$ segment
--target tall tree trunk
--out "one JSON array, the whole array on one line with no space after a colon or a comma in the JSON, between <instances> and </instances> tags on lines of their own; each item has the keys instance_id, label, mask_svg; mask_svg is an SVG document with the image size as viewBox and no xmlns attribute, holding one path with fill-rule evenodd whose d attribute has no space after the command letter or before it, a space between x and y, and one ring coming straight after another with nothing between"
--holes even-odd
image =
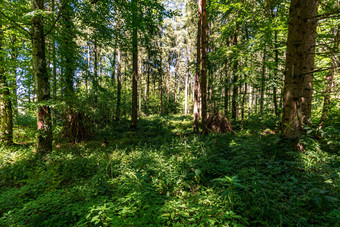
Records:
<instances>
[{"instance_id":1,"label":"tall tree trunk","mask_svg":"<svg viewBox=\"0 0 340 227\"><path fill-rule=\"evenodd\" d=\"M186 69L185 86L185 106L184 111L185 113L183 114L187 115L188 111L188 94L189 72L189 49L187 45L186 52Z\"/></svg>"},{"instance_id":2,"label":"tall tree trunk","mask_svg":"<svg viewBox=\"0 0 340 227\"><path fill-rule=\"evenodd\" d=\"M224 85L224 113L225 117L227 117L228 111L228 106L229 98L228 94L229 86L229 81L228 74L229 68L228 70L228 65L229 64L225 63L225 68Z\"/></svg>"},{"instance_id":3,"label":"tall tree trunk","mask_svg":"<svg viewBox=\"0 0 340 227\"><path fill-rule=\"evenodd\" d=\"M2 28L2 21L0 17L0 86L1 110L0 108L1 114L1 122L0 141L1 141L7 144L12 144L13 142L13 122L12 105L10 93L8 86L8 83L6 79L5 70L4 58L5 54L4 54L2 49L3 43L3 38L4 34Z\"/></svg>"},{"instance_id":4,"label":"tall tree trunk","mask_svg":"<svg viewBox=\"0 0 340 227\"><path fill-rule=\"evenodd\" d=\"M232 105L232 119L235 120L237 119L237 108L238 90L238 77L237 73L238 65L238 60L236 55L233 64L233 88ZM235 32L233 43L234 46L236 46L238 42L238 27L237 25Z\"/></svg>"},{"instance_id":5,"label":"tall tree trunk","mask_svg":"<svg viewBox=\"0 0 340 227\"><path fill-rule=\"evenodd\" d=\"M139 103L138 108L139 106L138 113L140 119L142 116L142 59L140 56L139 69L139 79L138 77L139 83L139 89L138 87L139 93Z\"/></svg>"},{"instance_id":6,"label":"tall tree trunk","mask_svg":"<svg viewBox=\"0 0 340 227\"><path fill-rule=\"evenodd\" d=\"M331 92L334 85L334 76L336 72L337 68L336 69L337 63L337 55L339 47L340 39L340 26L338 26L335 37L334 38L333 50L331 58L332 59L331 64L331 68L329 73L326 77L326 88L324 92L324 102L323 109L318 128L321 129L323 128L326 120L327 120L331 102Z\"/></svg>"},{"instance_id":7,"label":"tall tree trunk","mask_svg":"<svg viewBox=\"0 0 340 227\"><path fill-rule=\"evenodd\" d=\"M94 73L92 85L94 90L94 101L96 105L98 101L98 51L97 40L95 37L94 44Z\"/></svg>"},{"instance_id":8,"label":"tall tree trunk","mask_svg":"<svg viewBox=\"0 0 340 227\"><path fill-rule=\"evenodd\" d=\"M194 132L199 132L199 128L200 110L200 98L199 93L200 87L199 89L200 82L200 78L201 50L201 22L202 16L201 1L203 0L199 0L198 3L198 21L197 38L196 49L197 47L196 62L196 72L194 82L194 123L193 128Z\"/></svg>"},{"instance_id":9,"label":"tall tree trunk","mask_svg":"<svg viewBox=\"0 0 340 227\"><path fill-rule=\"evenodd\" d=\"M119 46L117 49L117 95L116 112L116 120L119 121L120 119L120 112L121 94L121 89L122 85L121 84L121 51Z\"/></svg>"},{"instance_id":10,"label":"tall tree trunk","mask_svg":"<svg viewBox=\"0 0 340 227\"><path fill-rule=\"evenodd\" d=\"M265 78L266 66L265 68L266 62L266 47L265 47L263 52L262 67L262 72L260 94L260 115L263 115L264 103L264 99L265 83Z\"/></svg>"},{"instance_id":11,"label":"tall tree trunk","mask_svg":"<svg viewBox=\"0 0 340 227\"><path fill-rule=\"evenodd\" d=\"M176 108L177 104L176 106L177 100L177 84L178 86L177 79L178 81L177 76L177 64L176 62L175 71L175 76L174 91L174 108L173 113L176 114Z\"/></svg>"},{"instance_id":12,"label":"tall tree trunk","mask_svg":"<svg viewBox=\"0 0 340 227\"><path fill-rule=\"evenodd\" d=\"M265 76L266 66L265 68L266 60L266 47L265 47L263 52L262 61L262 71L261 78L260 95L260 113L261 117L263 115L264 103L264 99L265 83Z\"/></svg>"},{"instance_id":13,"label":"tall tree trunk","mask_svg":"<svg viewBox=\"0 0 340 227\"><path fill-rule=\"evenodd\" d=\"M90 43L88 40L87 55L87 72L86 83L85 81L86 85L87 93L90 94L90 92L89 79L91 74L90 67ZM88 31L89 33L89 30Z\"/></svg>"},{"instance_id":14,"label":"tall tree trunk","mask_svg":"<svg viewBox=\"0 0 340 227\"><path fill-rule=\"evenodd\" d=\"M281 133L287 138L295 139L300 137L304 132L304 125L311 125L311 109L313 81L314 59L316 36L318 5L318 0L291 0L288 31L287 52L285 71L284 99L283 106L283 115Z\"/></svg>"},{"instance_id":15,"label":"tall tree trunk","mask_svg":"<svg viewBox=\"0 0 340 227\"><path fill-rule=\"evenodd\" d=\"M249 101L248 110L248 117L249 117L252 111L253 99L253 92L254 88L249 84L249 96L248 103Z\"/></svg>"},{"instance_id":16,"label":"tall tree trunk","mask_svg":"<svg viewBox=\"0 0 340 227\"><path fill-rule=\"evenodd\" d=\"M50 107L45 104L41 104L50 101L50 87L46 64L45 47L45 39L43 29L43 17L41 14L37 14L32 17L31 21L32 27L32 53L33 73L35 77L36 85L38 106L37 109L37 154L43 155L52 151L52 131L51 116ZM39 10L44 11L44 0L32 0L32 10Z\"/></svg>"},{"instance_id":17,"label":"tall tree trunk","mask_svg":"<svg viewBox=\"0 0 340 227\"><path fill-rule=\"evenodd\" d=\"M170 58L168 61L168 65L166 77L166 91L167 93L166 92L167 97L166 110L167 115L169 113L170 99Z\"/></svg>"},{"instance_id":18,"label":"tall tree trunk","mask_svg":"<svg viewBox=\"0 0 340 227\"><path fill-rule=\"evenodd\" d=\"M53 96L53 100L56 101L57 95L57 72L56 55L56 45L54 40L53 43L52 49L53 61L52 60L53 67ZM55 108L53 110L53 125L56 125L56 118L57 112Z\"/></svg>"},{"instance_id":19,"label":"tall tree trunk","mask_svg":"<svg viewBox=\"0 0 340 227\"><path fill-rule=\"evenodd\" d=\"M151 69L150 64L151 60L150 47L148 49L148 57L147 70L146 87L146 114L149 115L149 99L150 83L150 67Z\"/></svg>"},{"instance_id":20,"label":"tall tree trunk","mask_svg":"<svg viewBox=\"0 0 340 227\"><path fill-rule=\"evenodd\" d=\"M160 61L159 74L159 79L160 77L159 82L160 98L160 113L162 116L164 112L163 111L163 78L162 63L162 57Z\"/></svg>"},{"instance_id":21,"label":"tall tree trunk","mask_svg":"<svg viewBox=\"0 0 340 227\"><path fill-rule=\"evenodd\" d=\"M279 56L278 44L277 37L277 30L275 30L274 37L275 56L275 63L274 78L273 95L274 113L277 117L279 116L277 102L277 77L278 79Z\"/></svg>"},{"instance_id":22,"label":"tall tree trunk","mask_svg":"<svg viewBox=\"0 0 340 227\"><path fill-rule=\"evenodd\" d=\"M116 50L114 50L112 63L111 64L112 69L111 78L111 85L114 86L115 82L115 78L116 62L116 57L117 55Z\"/></svg>"},{"instance_id":23,"label":"tall tree trunk","mask_svg":"<svg viewBox=\"0 0 340 227\"><path fill-rule=\"evenodd\" d=\"M57 94L57 69L56 52L56 42L55 38L52 38L52 60L53 70L52 74L53 78L52 97L55 102L56 102ZM57 112L55 108L53 108L52 115L52 125L55 126L56 124L56 118ZM55 7L55 0L52 0L52 10L54 13ZM55 33L54 31L53 33Z\"/></svg>"},{"instance_id":24,"label":"tall tree trunk","mask_svg":"<svg viewBox=\"0 0 340 227\"><path fill-rule=\"evenodd\" d=\"M16 35L12 35L11 38L11 46L12 44L11 53L11 59L14 63L14 65L13 76L14 76L12 84L10 83L8 84L12 87L13 91L13 96L12 101L13 99L12 106L14 116L18 116L18 106L17 87L17 65L15 61L17 60L18 54L18 49L16 46L16 44L17 40ZM1 23L0 25L1 27Z\"/></svg>"},{"instance_id":25,"label":"tall tree trunk","mask_svg":"<svg viewBox=\"0 0 340 227\"><path fill-rule=\"evenodd\" d=\"M208 133L207 122L207 94L206 90L207 88L207 15L206 4L206 0L201 0L202 8L201 6L202 12L202 58L201 79L201 92L202 112L202 128L204 134Z\"/></svg>"},{"instance_id":26,"label":"tall tree trunk","mask_svg":"<svg viewBox=\"0 0 340 227\"><path fill-rule=\"evenodd\" d=\"M132 106L131 123L131 127L136 129L137 125L137 95L138 75L138 51L137 32L137 28L136 24L137 22L136 20L137 0L133 0L132 5L133 3L133 23L134 23L132 35L132 42L133 60L133 64L132 93Z\"/></svg>"},{"instance_id":27,"label":"tall tree trunk","mask_svg":"<svg viewBox=\"0 0 340 227\"><path fill-rule=\"evenodd\" d=\"M247 96L247 82L244 83L244 91L242 100L241 111L241 125L243 125L244 121L244 107ZM245 80L246 82L247 76L247 75L245 75Z\"/></svg>"}]
</instances>

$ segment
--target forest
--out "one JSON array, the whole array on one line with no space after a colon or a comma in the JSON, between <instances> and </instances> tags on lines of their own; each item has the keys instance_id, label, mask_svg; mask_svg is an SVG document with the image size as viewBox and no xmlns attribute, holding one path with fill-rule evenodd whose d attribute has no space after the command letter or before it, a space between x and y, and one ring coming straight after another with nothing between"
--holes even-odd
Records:
<instances>
[{"instance_id":1,"label":"forest","mask_svg":"<svg viewBox=\"0 0 340 227\"><path fill-rule=\"evenodd\" d=\"M340 95L339 88L340 0L46 0L1 0L0 6L0 226L340 226Z\"/></svg>"}]
</instances>

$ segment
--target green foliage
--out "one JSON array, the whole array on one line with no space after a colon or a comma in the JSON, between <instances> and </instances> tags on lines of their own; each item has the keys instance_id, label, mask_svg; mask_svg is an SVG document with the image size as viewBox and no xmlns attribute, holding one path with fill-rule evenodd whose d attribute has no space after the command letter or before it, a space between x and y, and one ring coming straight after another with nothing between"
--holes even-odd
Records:
<instances>
[{"instance_id":1,"label":"green foliage","mask_svg":"<svg viewBox=\"0 0 340 227\"><path fill-rule=\"evenodd\" d=\"M305 153L293 153L289 141L282 140L278 135L263 133L269 130L275 131L275 120L271 117L254 118L246 122L248 127L234 134L213 134L206 136L192 134L191 117L179 116L160 117L152 116L139 122L139 128L134 131L128 131L130 123L127 119L112 123L112 127L108 127L99 132L98 137L107 137L109 143L103 146L101 141L84 142L77 144L58 143L52 153L47 155L43 160L36 158L31 146L0 147L0 215L0 226L67 226L170 225L174 226L219 225L314 225L335 226L339 220L339 155L332 149L338 146L327 147L327 143L331 141L336 142L336 129L329 126L325 128L325 136L319 142L308 135L301 140L305 148Z\"/></svg>"}]
</instances>

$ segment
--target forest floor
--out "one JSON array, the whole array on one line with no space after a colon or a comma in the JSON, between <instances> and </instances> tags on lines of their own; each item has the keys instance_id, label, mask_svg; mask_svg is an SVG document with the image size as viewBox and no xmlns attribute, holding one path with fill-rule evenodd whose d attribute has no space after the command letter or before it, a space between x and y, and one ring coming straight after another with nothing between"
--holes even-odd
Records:
<instances>
[{"instance_id":1,"label":"forest floor","mask_svg":"<svg viewBox=\"0 0 340 227\"><path fill-rule=\"evenodd\" d=\"M184 116L172 116L160 117L152 116L138 121L139 126L136 131L129 131L129 120L123 120L98 132L98 140L74 144L56 141L53 152L41 160L34 155L32 143L14 145L10 147L0 147L0 226L118 226L169 225L173 226L224 225L305 226L311 225L324 226L335 226L340 223L339 197L340 187L339 174L340 170L338 130L331 128L325 130L323 139L316 140L308 135L302 139L306 152L292 152L289 142L281 139L277 132L277 123L273 117L262 118L254 117L244 123L244 128L234 124L235 133L200 135L192 134L192 118ZM29 130L17 129L17 141L32 137ZM109 144L103 143L105 136Z\"/></svg>"}]
</instances>

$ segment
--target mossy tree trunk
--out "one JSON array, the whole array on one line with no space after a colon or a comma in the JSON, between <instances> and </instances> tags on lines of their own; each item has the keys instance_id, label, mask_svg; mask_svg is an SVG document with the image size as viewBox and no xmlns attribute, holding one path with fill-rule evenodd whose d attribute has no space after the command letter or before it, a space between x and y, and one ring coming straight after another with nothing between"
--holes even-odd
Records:
<instances>
[{"instance_id":1,"label":"mossy tree trunk","mask_svg":"<svg viewBox=\"0 0 340 227\"><path fill-rule=\"evenodd\" d=\"M13 142L13 121L12 104L11 100L10 91L8 87L8 82L6 78L5 71L5 67L4 58L5 54L3 51L3 37L2 22L0 17L0 98L1 104L0 102L1 107L0 112L1 110L1 122L0 141L1 141L7 144L12 144Z\"/></svg>"},{"instance_id":2,"label":"mossy tree trunk","mask_svg":"<svg viewBox=\"0 0 340 227\"><path fill-rule=\"evenodd\" d=\"M35 77L37 98L38 103L37 112L37 148L36 150L38 154L43 155L52 151L52 131L51 112L48 103L50 100L50 86L49 77L47 71L46 63L45 46L45 41L43 25L43 16L38 13L33 16L31 20L32 28L32 53L33 73ZM37 11L44 11L44 0L32 0L32 10Z\"/></svg>"}]
</instances>

